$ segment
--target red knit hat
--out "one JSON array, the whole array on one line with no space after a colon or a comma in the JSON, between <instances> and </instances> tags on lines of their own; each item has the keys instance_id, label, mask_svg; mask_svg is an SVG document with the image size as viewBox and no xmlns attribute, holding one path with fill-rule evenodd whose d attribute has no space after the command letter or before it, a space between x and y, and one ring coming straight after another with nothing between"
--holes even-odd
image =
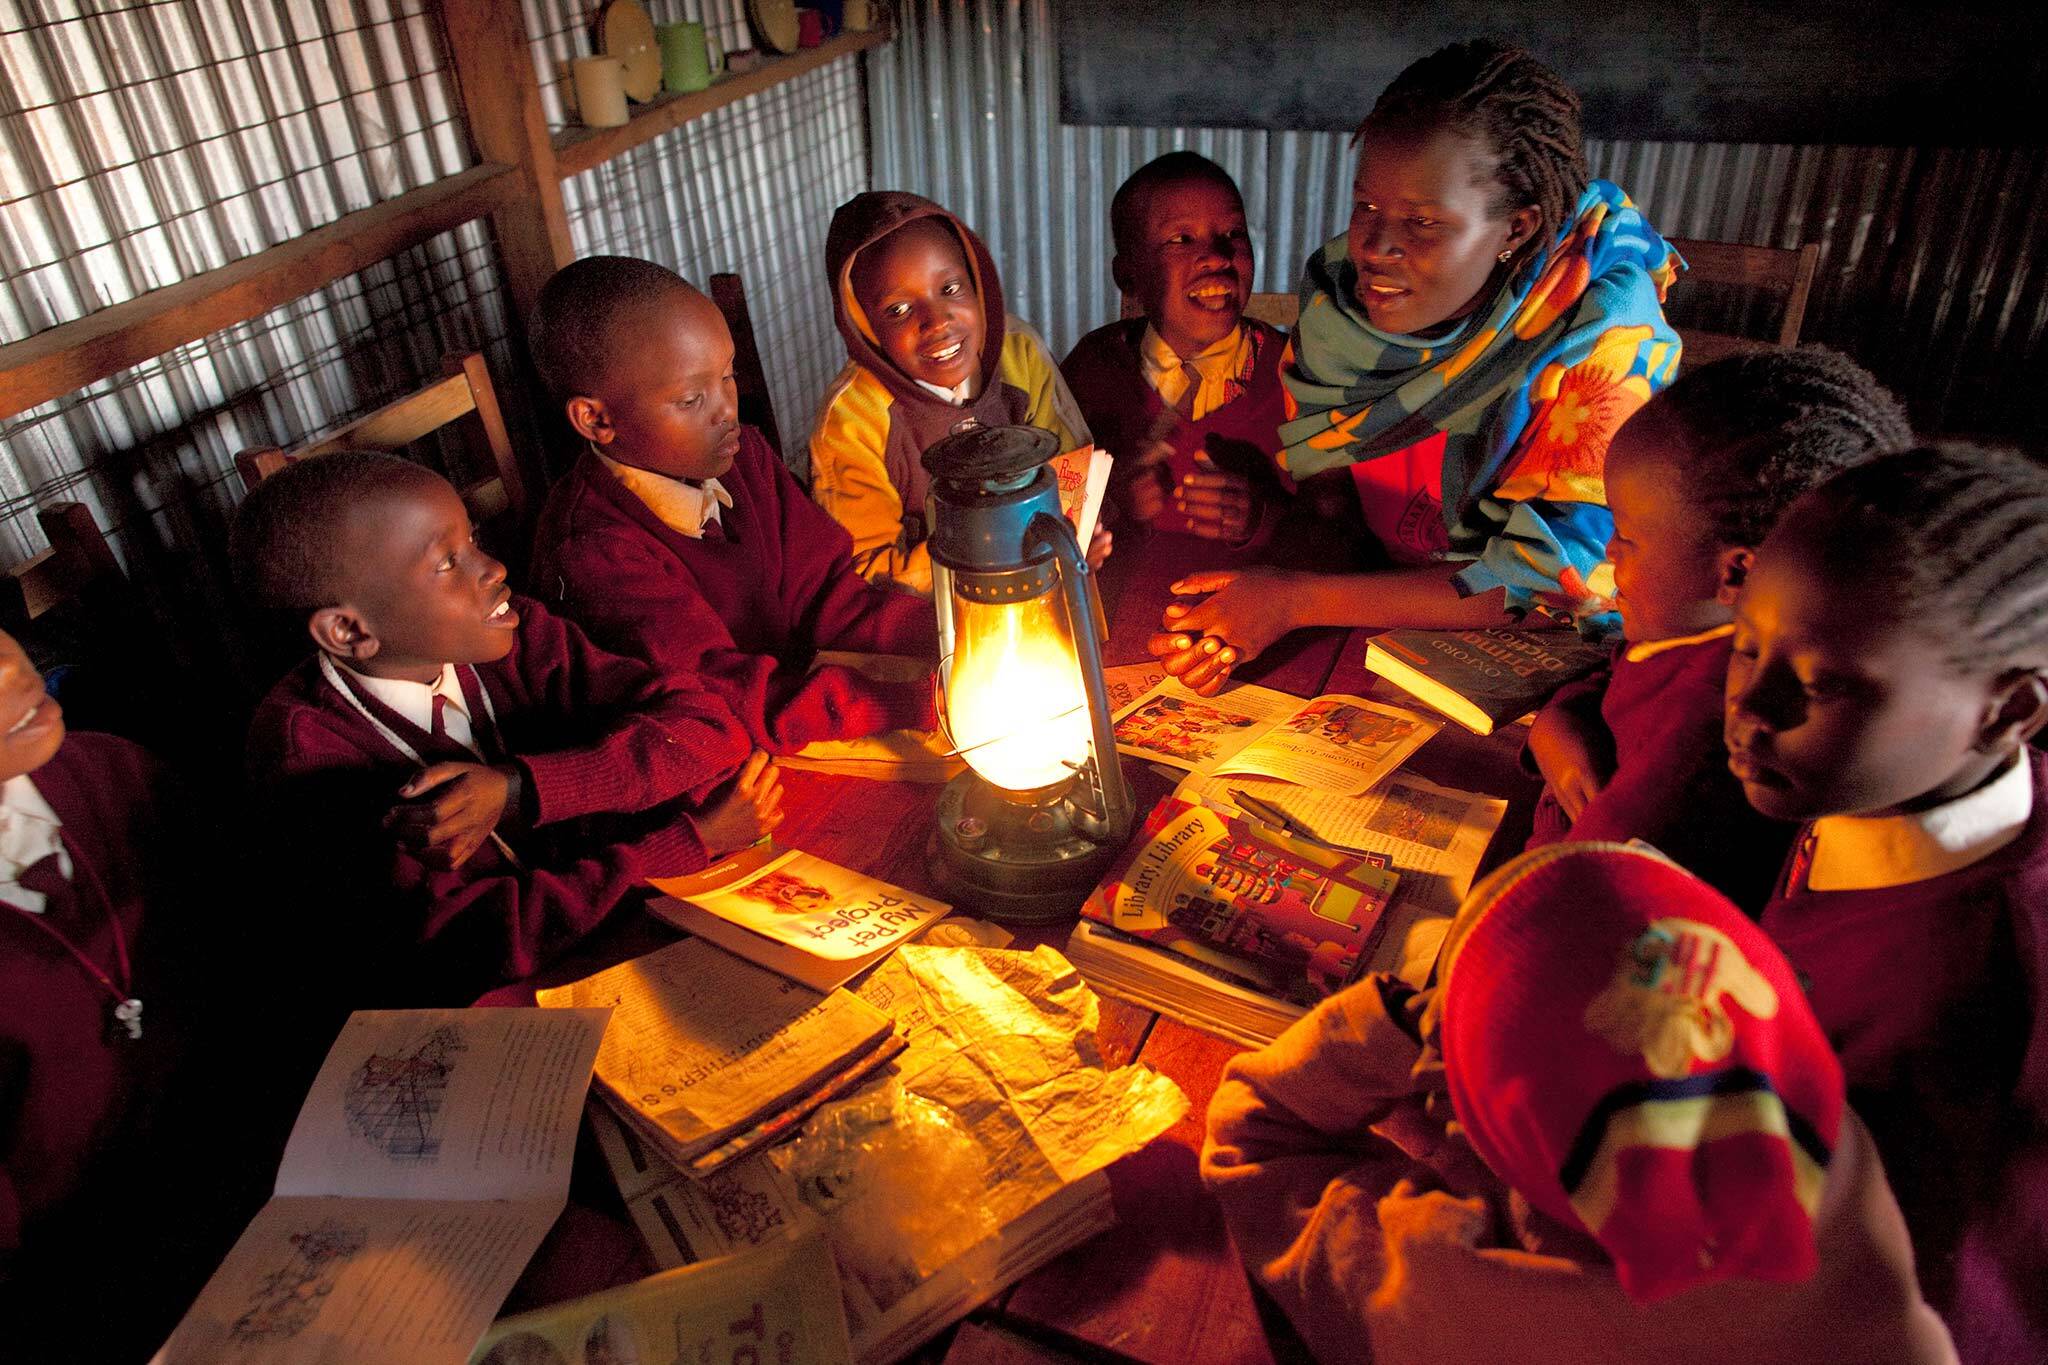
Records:
<instances>
[{"instance_id":1,"label":"red knit hat","mask_svg":"<svg viewBox=\"0 0 2048 1365\"><path fill-rule=\"evenodd\" d=\"M1642 846L1584 843L1548 846L1512 860L1473 890L1447 943L1441 1009L1442 1052L1453 1106L1480 1158L1539 1210L1594 1237L1612 1257L1622 1289L1645 1303L1725 1277L1796 1283L1817 1266L1811 1223L1844 1108L1844 1076L1786 960L1763 933L1715 889Z\"/></svg>"}]
</instances>

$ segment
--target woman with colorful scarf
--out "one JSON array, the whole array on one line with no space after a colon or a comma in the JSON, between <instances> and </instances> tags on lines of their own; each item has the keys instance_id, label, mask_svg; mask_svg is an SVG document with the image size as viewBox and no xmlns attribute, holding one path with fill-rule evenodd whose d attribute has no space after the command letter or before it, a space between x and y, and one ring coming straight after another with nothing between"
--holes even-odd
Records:
<instances>
[{"instance_id":1,"label":"woman with colorful scarf","mask_svg":"<svg viewBox=\"0 0 2048 1365\"><path fill-rule=\"evenodd\" d=\"M1611 527L1601 475L1608 441L1625 419L1675 376L1680 348L1660 304L1682 263L1616 186L1586 176L1574 92L1527 52L1483 41L1450 46L1412 65L1386 90L1361 128L1350 229L1310 258L1301 288L1302 314L1282 371L1289 398L1280 459L1308 505L1361 522L1384 565L1364 573L1310 574L1263 568L1190 575L1173 588L1206 601L1170 607L1151 650L1188 685L1213 693L1239 664L1298 626L1363 624L1451 628L1503 624L1538 606L1598 635L1613 623L1599 573Z\"/></svg>"}]
</instances>

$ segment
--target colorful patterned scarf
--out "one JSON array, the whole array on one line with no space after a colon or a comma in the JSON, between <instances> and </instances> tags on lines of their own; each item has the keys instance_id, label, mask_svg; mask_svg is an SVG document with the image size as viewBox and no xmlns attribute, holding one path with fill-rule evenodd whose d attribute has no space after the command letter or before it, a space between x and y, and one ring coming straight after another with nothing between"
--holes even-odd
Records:
<instances>
[{"instance_id":1,"label":"colorful patterned scarf","mask_svg":"<svg viewBox=\"0 0 2048 1365\"><path fill-rule=\"evenodd\" d=\"M1591 605L1585 581L1601 558L1611 522L1604 510L1603 456L1622 422L1675 376L1680 345L1660 306L1683 263L1616 185L1594 180L1580 198L1573 219L1541 262L1514 274L1488 309L1439 343L1375 330L1353 292L1356 274L1341 236L1310 259L1301 286L1301 317L1282 366L1289 418L1281 427L1282 463L1295 479L1404 449L1444 431L1443 512L1454 555L1481 560L1458 577L1467 593L1506 584L1516 605L1554 593L1575 607ZM1524 528L1504 539L1512 519Z\"/></svg>"}]
</instances>

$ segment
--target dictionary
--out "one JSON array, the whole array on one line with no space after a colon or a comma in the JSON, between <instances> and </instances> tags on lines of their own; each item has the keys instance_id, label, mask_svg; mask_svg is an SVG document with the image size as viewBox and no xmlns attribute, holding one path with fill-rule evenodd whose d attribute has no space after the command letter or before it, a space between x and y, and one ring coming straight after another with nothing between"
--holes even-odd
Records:
<instances>
[{"instance_id":1,"label":"dictionary","mask_svg":"<svg viewBox=\"0 0 2048 1365\"><path fill-rule=\"evenodd\" d=\"M1366 668L1475 733L1483 735L1538 708L1561 687L1602 667L1611 659L1612 645L1584 641L1572 631L1489 628L1453 631L1401 630L1374 635L1367 643Z\"/></svg>"}]
</instances>

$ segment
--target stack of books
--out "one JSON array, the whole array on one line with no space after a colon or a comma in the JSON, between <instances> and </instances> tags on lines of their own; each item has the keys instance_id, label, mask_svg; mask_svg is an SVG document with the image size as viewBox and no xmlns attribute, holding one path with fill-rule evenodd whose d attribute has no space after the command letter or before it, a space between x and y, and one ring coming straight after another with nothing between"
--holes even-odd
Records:
<instances>
[{"instance_id":1,"label":"stack of books","mask_svg":"<svg viewBox=\"0 0 2048 1365\"><path fill-rule=\"evenodd\" d=\"M819 993L731 954L704 940L690 939L538 996L544 1007L611 1007L612 1024L597 1055L594 1094L638 1136L680 1169L701 1177L791 1134L813 1110L868 1081L903 1049L890 1017L843 989Z\"/></svg>"},{"instance_id":2,"label":"stack of books","mask_svg":"<svg viewBox=\"0 0 2048 1365\"><path fill-rule=\"evenodd\" d=\"M1384 854L1352 852L1315 843L1217 804L1168 795L1149 814L1135 854L1090 894L1068 946L1068 956L1094 986L1250 1046L1269 1041L1316 1002L1349 983L1366 969L1386 927L1386 912L1399 878Z\"/></svg>"}]
</instances>

